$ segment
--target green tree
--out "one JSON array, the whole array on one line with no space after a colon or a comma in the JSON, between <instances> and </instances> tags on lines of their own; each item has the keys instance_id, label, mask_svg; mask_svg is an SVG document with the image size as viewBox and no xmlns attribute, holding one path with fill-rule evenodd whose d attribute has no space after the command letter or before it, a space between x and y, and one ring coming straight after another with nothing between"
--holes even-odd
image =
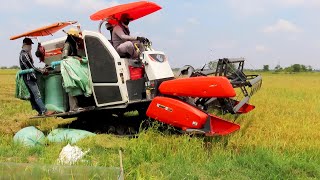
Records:
<instances>
[{"instance_id":1,"label":"green tree","mask_svg":"<svg viewBox=\"0 0 320 180\"><path fill-rule=\"evenodd\" d=\"M218 62L216 61L210 61L208 64L208 68L211 69L215 70L217 67Z\"/></svg>"},{"instance_id":2,"label":"green tree","mask_svg":"<svg viewBox=\"0 0 320 180\"><path fill-rule=\"evenodd\" d=\"M290 73L294 72L293 67L294 66L290 66L285 68L284 67L284 71Z\"/></svg>"},{"instance_id":3,"label":"green tree","mask_svg":"<svg viewBox=\"0 0 320 180\"><path fill-rule=\"evenodd\" d=\"M19 69L19 66L15 65L14 65L10 67L8 68L10 69Z\"/></svg>"},{"instance_id":4,"label":"green tree","mask_svg":"<svg viewBox=\"0 0 320 180\"><path fill-rule=\"evenodd\" d=\"M283 68L279 65L278 64L275 68L275 72L279 72L283 70Z\"/></svg>"},{"instance_id":5,"label":"green tree","mask_svg":"<svg viewBox=\"0 0 320 180\"><path fill-rule=\"evenodd\" d=\"M269 65L263 65L263 71L269 71Z\"/></svg>"},{"instance_id":6,"label":"green tree","mask_svg":"<svg viewBox=\"0 0 320 180\"><path fill-rule=\"evenodd\" d=\"M292 72L301 72L302 69L300 64L295 64L291 66L292 68Z\"/></svg>"}]
</instances>

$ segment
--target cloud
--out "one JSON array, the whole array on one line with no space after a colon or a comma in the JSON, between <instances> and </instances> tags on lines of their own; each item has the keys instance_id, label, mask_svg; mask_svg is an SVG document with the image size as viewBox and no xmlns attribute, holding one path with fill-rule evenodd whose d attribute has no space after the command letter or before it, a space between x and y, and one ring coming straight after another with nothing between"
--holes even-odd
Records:
<instances>
[{"instance_id":1,"label":"cloud","mask_svg":"<svg viewBox=\"0 0 320 180\"><path fill-rule=\"evenodd\" d=\"M181 42L182 44L181 40L171 39L167 41L169 47L172 47L172 49L176 48L180 48L181 46Z\"/></svg>"},{"instance_id":2,"label":"cloud","mask_svg":"<svg viewBox=\"0 0 320 180\"><path fill-rule=\"evenodd\" d=\"M262 52L263 53L268 51L270 50L266 47L262 45L256 45L255 49L257 53L258 52Z\"/></svg>"},{"instance_id":3,"label":"cloud","mask_svg":"<svg viewBox=\"0 0 320 180\"><path fill-rule=\"evenodd\" d=\"M313 8L319 8L320 6L320 1L318 0L273 0L275 5L276 4L277 4L283 7L296 7Z\"/></svg>"},{"instance_id":4,"label":"cloud","mask_svg":"<svg viewBox=\"0 0 320 180\"><path fill-rule=\"evenodd\" d=\"M265 12L266 4L264 3L267 3L262 1L264 0L255 1L257 0L240 0L242 1L236 0L228 0L227 2L231 9L239 14L246 16L257 14L259 14Z\"/></svg>"},{"instance_id":5,"label":"cloud","mask_svg":"<svg viewBox=\"0 0 320 180\"><path fill-rule=\"evenodd\" d=\"M185 2L181 5L185 8L192 8L193 6L194 5L190 2Z\"/></svg>"},{"instance_id":6,"label":"cloud","mask_svg":"<svg viewBox=\"0 0 320 180\"><path fill-rule=\"evenodd\" d=\"M26 10L24 2L21 2L17 0L8 0L10 1L2 2L0 8L1 12L19 12L26 11Z\"/></svg>"},{"instance_id":7,"label":"cloud","mask_svg":"<svg viewBox=\"0 0 320 180\"><path fill-rule=\"evenodd\" d=\"M302 29L293 23L289 21L283 19L279 19L275 24L268 26L263 29L263 32L268 33L287 32L298 33L302 31Z\"/></svg>"},{"instance_id":8,"label":"cloud","mask_svg":"<svg viewBox=\"0 0 320 180\"><path fill-rule=\"evenodd\" d=\"M67 4L69 3L65 0L34 0L35 3L39 5L50 6L61 6L65 7L66 3Z\"/></svg>"},{"instance_id":9,"label":"cloud","mask_svg":"<svg viewBox=\"0 0 320 180\"><path fill-rule=\"evenodd\" d=\"M281 8L281 9L294 8L298 8L311 9L320 8L320 1L318 0L240 0L226 0L229 7L236 13L244 16L248 16L260 14L272 13L272 11Z\"/></svg>"},{"instance_id":10,"label":"cloud","mask_svg":"<svg viewBox=\"0 0 320 180\"><path fill-rule=\"evenodd\" d=\"M236 48L238 43L237 42L236 40L224 40L220 41L217 41L209 46L212 47L214 49L232 49Z\"/></svg>"},{"instance_id":11,"label":"cloud","mask_svg":"<svg viewBox=\"0 0 320 180\"><path fill-rule=\"evenodd\" d=\"M5 31L7 35L11 37L12 36L21 34L31 30L35 29L48 25L52 24L52 21L51 23L47 21L27 21L22 19L16 18L9 18L7 22L6 21L6 26L11 28L6 28Z\"/></svg>"},{"instance_id":12,"label":"cloud","mask_svg":"<svg viewBox=\"0 0 320 180\"><path fill-rule=\"evenodd\" d=\"M116 1L112 1L108 2L104 0L79 0L75 1L67 0L33 0L35 4L42 6L47 6L51 7L53 6L71 10L71 11L80 12L80 13L85 12L91 12L95 11L109 7L117 5L119 5L120 4Z\"/></svg>"},{"instance_id":13,"label":"cloud","mask_svg":"<svg viewBox=\"0 0 320 180\"><path fill-rule=\"evenodd\" d=\"M297 6L299 5L309 3L304 0L277 0L276 2L284 6Z\"/></svg>"},{"instance_id":14,"label":"cloud","mask_svg":"<svg viewBox=\"0 0 320 180\"><path fill-rule=\"evenodd\" d=\"M190 17L192 18L188 18L187 21L189 23L193 25L195 25L200 24L198 20L199 19L194 18L196 17Z\"/></svg>"},{"instance_id":15,"label":"cloud","mask_svg":"<svg viewBox=\"0 0 320 180\"><path fill-rule=\"evenodd\" d=\"M178 28L174 28L176 29L174 30L177 35L180 35L185 33L185 29L180 27L176 27Z\"/></svg>"},{"instance_id":16,"label":"cloud","mask_svg":"<svg viewBox=\"0 0 320 180\"><path fill-rule=\"evenodd\" d=\"M80 0L80 2L75 4L74 6L77 11L82 12L95 11L110 7L113 6L118 5L120 4L116 1L106 2L108 1L102 0L94 0L96 1L90 0Z\"/></svg>"},{"instance_id":17,"label":"cloud","mask_svg":"<svg viewBox=\"0 0 320 180\"><path fill-rule=\"evenodd\" d=\"M130 35L135 36L141 36L145 34L144 32L137 31L135 32L134 32Z\"/></svg>"},{"instance_id":18,"label":"cloud","mask_svg":"<svg viewBox=\"0 0 320 180\"><path fill-rule=\"evenodd\" d=\"M164 16L162 12L161 11L157 11L157 12L151 14L144 17L143 16L143 21L146 23L158 24L162 19L163 21Z\"/></svg>"}]
</instances>

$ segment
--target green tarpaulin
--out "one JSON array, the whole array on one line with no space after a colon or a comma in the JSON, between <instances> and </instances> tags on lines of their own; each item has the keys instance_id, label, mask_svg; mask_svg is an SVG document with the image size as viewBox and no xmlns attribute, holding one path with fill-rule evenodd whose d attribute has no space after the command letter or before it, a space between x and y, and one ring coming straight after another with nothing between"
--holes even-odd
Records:
<instances>
[{"instance_id":1,"label":"green tarpaulin","mask_svg":"<svg viewBox=\"0 0 320 180\"><path fill-rule=\"evenodd\" d=\"M69 57L63 60L62 60L60 65L61 69L61 73L63 78L63 85L67 93L72 96L84 95L88 98L92 93L91 85L91 81L89 79L89 72L87 62L89 61L85 58L82 58L82 62L81 62L73 57Z\"/></svg>"}]
</instances>

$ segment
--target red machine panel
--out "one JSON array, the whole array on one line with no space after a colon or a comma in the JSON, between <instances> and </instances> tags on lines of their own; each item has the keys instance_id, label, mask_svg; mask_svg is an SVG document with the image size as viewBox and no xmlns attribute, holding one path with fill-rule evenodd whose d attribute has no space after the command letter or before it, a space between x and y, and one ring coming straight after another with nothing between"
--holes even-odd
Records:
<instances>
[{"instance_id":1,"label":"red machine panel","mask_svg":"<svg viewBox=\"0 0 320 180\"><path fill-rule=\"evenodd\" d=\"M245 104L237 111L239 112L235 112L241 114L247 113L251 111L256 107L252 105L245 103L247 104Z\"/></svg>"},{"instance_id":2,"label":"red machine panel","mask_svg":"<svg viewBox=\"0 0 320 180\"><path fill-rule=\"evenodd\" d=\"M206 113L184 102L179 100L166 97L155 97L149 106L146 115L161 122L172 125L173 126L178 127L185 131L193 132L194 131L203 133L207 136L222 135L226 135L238 130L240 127L239 125L225 120L219 117L210 114L206 114Z\"/></svg>"},{"instance_id":3,"label":"red machine panel","mask_svg":"<svg viewBox=\"0 0 320 180\"><path fill-rule=\"evenodd\" d=\"M183 78L166 81L161 84L159 88L160 92L163 94L177 96L203 97L204 98L215 97L222 98L233 97L236 95L235 91L232 86L228 79L224 77L213 77L215 76L210 77L206 76L207 77L199 77Z\"/></svg>"},{"instance_id":4,"label":"red machine panel","mask_svg":"<svg viewBox=\"0 0 320 180\"><path fill-rule=\"evenodd\" d=\"M136 80L142 78L144 73L144 67L137 67L129 66L130 78L132 80Z\"/></svg>"},{"instance_id":5,"label":"red machine panel","mask_svg":"<svg viewBox=\"0 0 320 180\"><path fill-rule=\"evenodd\" d=\"M207 136L220 135L226 135L231 133L240 129L240 126L238 124L232 123L221 118L210 114L210 131L206 133Z\"/></svg>"},{"instance_id":6,"label":"red machine panel","mask_svg":"<svg viewBox=\"0 0 320 180\"><path fill-rule=\"evenodd\" d=\"M175 99L164 97L155 97L152 101L146 113L146 115L152 118L165 123L169 124L173 126L182 128L183 129L191 128L198 129L203 128L203 126L208 118L208 115L200 110L184 102Z\"/></svg>"}]
</instances>

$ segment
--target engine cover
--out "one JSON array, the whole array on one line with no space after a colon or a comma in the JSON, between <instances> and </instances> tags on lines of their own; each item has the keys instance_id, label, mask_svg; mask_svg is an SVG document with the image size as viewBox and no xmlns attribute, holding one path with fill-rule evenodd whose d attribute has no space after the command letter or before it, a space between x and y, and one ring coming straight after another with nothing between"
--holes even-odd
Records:
<instances>
[{"instance_id":1,"label":"engine cover","mask_svg":"<svg viewBox=\"0 0 320 180\"><path fill-rule=\"evenodd\" d=\"M233 97L237 94L236 93L228 79L224 77L204 76L200 76L202 77L179 78L180 79L169 80L164 82L160 85L159 89L162 94L177 96L185 96L194 97L211 98L209 97L226 98Z\"/></svg>"}]
</instances>

